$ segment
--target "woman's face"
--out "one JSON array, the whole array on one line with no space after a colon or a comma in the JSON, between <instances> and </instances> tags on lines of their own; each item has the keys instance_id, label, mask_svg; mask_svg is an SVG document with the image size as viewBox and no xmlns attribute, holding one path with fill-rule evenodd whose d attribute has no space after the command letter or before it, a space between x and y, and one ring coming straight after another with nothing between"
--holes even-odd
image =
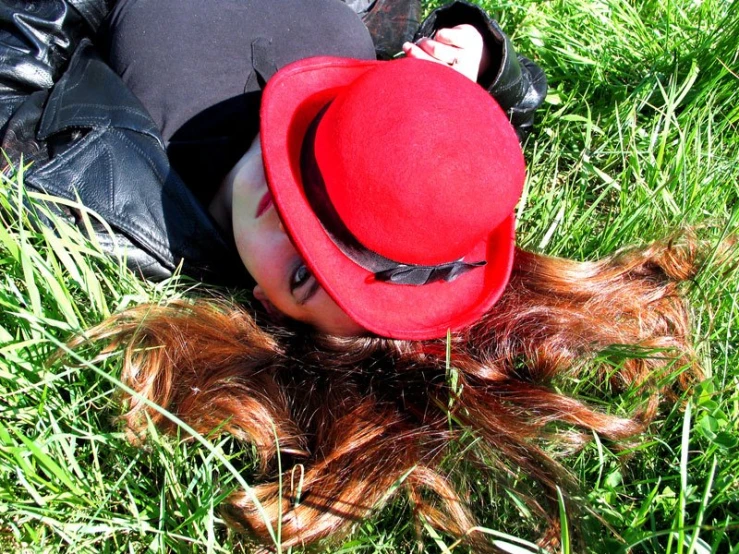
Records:
<instances>
[{"instance_id":1,"label":"woman's face","mask_svg":"<svg viewBox=\"0 0 739 554\"><path fill-rule=\"evenodd\" d=\"M365 335L365 330L348 317L328 295L308 269L286 233L272 202L264 171L260 141L258 136L245 154L226 177L223 186L232 189L232 223L235 242L242 261L257 283L253 295L260 300L272 317L276 319L285 316L311 325L324 332L345 336Z\"/></svg>"}]
</instances>

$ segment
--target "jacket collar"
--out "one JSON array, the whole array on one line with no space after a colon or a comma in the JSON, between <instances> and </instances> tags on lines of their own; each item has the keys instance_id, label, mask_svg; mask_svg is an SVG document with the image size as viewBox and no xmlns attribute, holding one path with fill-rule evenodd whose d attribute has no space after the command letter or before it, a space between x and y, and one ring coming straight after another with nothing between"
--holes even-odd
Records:
<instances>
[{"instance_id":1,"label":"jacket collar","mask_svg":"<svg viewBox=\"0 0 739 554\"><path fill-rule=\"evenodd\" d=\"M45 141L54 134L72 129L109 127L129 130L150 135L163 147L163 142L158 130L146 110L135 96L97 54L91 42L85 38L80 44L70 61L69 68L54 87L51 93L39 127L38 138Z\"/></svg>"},{"instance_id":2,"label":"jacket collar","mask_svg":"<svg viewBox=\"0 0 739 554\"><path fill-rule=\"evenodd\" d=\"M115 231L127 237L133 246L139 247L171 273L182 262L183 273L213 283L251 287L251 279L240 260L230 237L225 237L205 209L171 168L158 131L145 109L120 79L99 57L88 40L78 47L67 70L52 90L40 122L37 137L42 140L54 139L56 134L81 129L89 130L68 149L44 163L34 164L26 176L26 184L50 194L81 204L101 216Z\"/></svg>"}]
</instances>

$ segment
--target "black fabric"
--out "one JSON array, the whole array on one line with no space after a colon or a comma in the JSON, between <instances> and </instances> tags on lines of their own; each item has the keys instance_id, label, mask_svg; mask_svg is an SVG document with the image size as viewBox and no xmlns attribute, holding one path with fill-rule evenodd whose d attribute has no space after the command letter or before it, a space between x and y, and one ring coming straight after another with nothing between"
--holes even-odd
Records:
<instances>
[{"instance_id":1,"label":"black fabric","mask_svg":"<svg viewBox=\"0 0 739 554\"><path fill-rule=\"evenodd\" d=\"M496 100L507 113L520 141L523 142L533 130L535 112L545 100L547 91L547 82L546 75L540 67L524 56L517 55L510 40L497 23L480 7L462 0L458 0L434 10L420 26L414 38L433 37L437 30L464 24L469 24L475 27L481 34L490 59L490 65L483 75L479 76L478 81Z\"/></svg>"},{"instance_id":2,"label":"black fabric","mask_svg":"<svg viewBox=\"0 0 739 554\"><path fill-rule=\"evenodd\" d=\"M213 283L250 288L253 284L234 247L232 237L224 235L203 207L171 168L157 127L141 104L99 56L85 34L91 32L93 17L83 20L81 14L105 14L107 0L76 2L77 11L62 0L31 2L0 0L0 146L7 157L0 158L0 166L25 164L24 183L30 189L82 204L98 213L112 229L92 218L97 244L114 257L122 257L130 268L147 278L160 279L171 275L181 265L184 274ZM83 233L88 230L77 209L48 202L51 211L80 226ZM52 227L52 222L44 217L43 221Z\"/></svg>"},{"instance_id":3,"label":"black fabric","mask_svg":"<svg viewBox=\"0 0 739 554\"><path fill-rule=\"evenodd\" d=\"M68 0L68 3L80 14L87 24L89 31L93 32L97 31L103 21L115 3L115 0Z\"/></svg>"},{"instance_id":4,"label":"black fabric","mask_svg":"<svg viewBox=\"0 0 739 554\"><path fill-rule=\"evenodd\" d=\"M420 23L421 9L420 0L376 0L371 3L370 7L360 14L374 41L377 59L384 60L391 59L401 53L403 44L407 41L411 41ZM352 5L356 6L356 2L346 1Z\"/></svg>"},{"instance_id":5,"label":"black fabric","mask_svg":"<svg viewBox=\"0 0 739 554\"><path fill-rule=\"evenodd\" d=\"M250 288L253 284L237 254L231 236L225 236L169 162L160 131L163 120L153 121L146 110L119 77L99 58L93 45L88 40L113 0L46 0L39 2L0 0L0 145L6 157L0 157L0 168L26 163L25 186L71 200L80 199L111 225L113 236L101 224L95 231L98 243L114 256L123 255L129 267L149 279L167 278L181 264L184 274L210 282ZM158 79L162 101L192 80L198 84L193 94L200 100L220 75L210 66L197 69L200 54L218 62L221 47L234 54L232 41L243 38L233 25L227 37L220 28L202 23L223 13L222 5L256 5L250 0L121 0L116 11L119 17L135 3L163 13L161 21L154 18L137 29L150 33L142 45L162 34L169 38L168 26L172 19L164 4L176 13L180 6L195 6L194 20L181 23L182 34L170 38L175 42L152 53L134 49L136 34L132 31L129 46L134 67L138 56L154 64L159 54L167 56L152 77ZM329 23L324 8L331 0L293 0L312 6L301 25L309 25L317 40L336 43L338 27L350 27L340 54L371 58L373 49L362 29L357 31L357 18L336 0L331 3L344 24ZM271 58L272 46L291 33L285 28L270 37L261 32L239 44L248 44L245 68L235 84L256 92L285 59ZM268 5L269 17L290 16L278 8L290 4L285 0L256 0ZM203 182L216 187L219 180L202 155L196 165L206 168ZM190 152L219 155L219 149L205 143L195 143ZM177 80L163 77L180 66L195 72L180 74ZM223 88L214 101L214 111L222 109L219 102L231 99ZM507 77L515 72L500 73L496 85L505 90ZM218 132L206 138L195 137L195 141L218 141ZM376 1L369 14L390 3ZM201 121L218 129L206 112ZM354 31L365 37L361 44L352 40ZM541 70L530 62L524 64L528 71ZM525 113L539 102L524 103ZM78 217L70 210L64 210L64 217ZM236 131L253 137L253 133L237 127ZM443 25L444 17L435 17L435 25ZM233 154L237 159L245 149L237 148ZM103 51L111 51L110 35ZM488 26L495 24L483 14ZM187 101L184 93L174 96Z\"/></svg>"},{"instance_id":6,"label":"black fabric","mask_svg":"<svg viewBox=\"0 0 739 554\"><path fill-rule=\"evenodd\" d=\"M133 256L139 271L147 271L147 276L157 277L165 275L157 266L158 275L153 274L152 257L171 272L181 263L186 274L212 282L246 284L252 282L235 251L232 238L223 235L202 204L196 200L171 167L162 147L161 137L147 113L121 81L99 57L89 40L83 40L77 49L65 74L53 89L40 122L37 138L53 146L60 137L64 144L48 162L36 165L26 173L26 185L72 201L80 200L85 206L105 216L106 222L120 230L135 244L145 245L151 257ZM69 132L79 133L79 137L69 143ZM141 260L146 260L147 267L140 267Z\"/></svg>"},{"instance_id":7,"label":"black fabric","mask_svg":"<svg viewBox=\"0 0 739 554\"><path fill-rule=\"evenodd\" d=\"M172 166L202 201L208 201L222 179L247 149L258 130L262 87L278 68L296 60L315 55L327 55L374 59L374 47L368 31L357 15L340 0L222 0L216 3L204 0L120 0L102 30L102 47L110 65L144 105L161 131Z\"/></svg>"}]
</instances>

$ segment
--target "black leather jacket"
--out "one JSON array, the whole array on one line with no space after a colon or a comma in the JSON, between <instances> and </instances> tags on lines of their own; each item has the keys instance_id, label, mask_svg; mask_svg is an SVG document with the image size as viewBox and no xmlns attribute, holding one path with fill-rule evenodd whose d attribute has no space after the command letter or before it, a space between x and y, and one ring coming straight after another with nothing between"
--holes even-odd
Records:
<instances>
[{"instance_id":1,"label":"black leather jacket","mask_svg":"<svg viewBox=\"0 0 739 554\"><path fill-rule=\"evenodd\" d=\"M160 279L169 276L181 263L184 274L216 284L249 286L251 281L235 251L231 237L225 237L202 205L171 168L158 130L141 104L99 56L90 40L115 0L47 0L35 3L24 0L0 0L0 145L13 164L30 164L25 172L25 187L80 203L100 214L115 231L114 237L101 228L97 239L112 252L125 250L128 265L147 278ZM482 31L497 63L487 75L491 91L510 115L521 137L530 130L534 109L542 103L547 83L541 70L523 57L518 61L506 36L480 9L461 1L435 11L422 25L418 35L429 36L437 29L468 21ZM63 209L65 217L79 217L73 210Z\"/></svg>"}]
</instances>

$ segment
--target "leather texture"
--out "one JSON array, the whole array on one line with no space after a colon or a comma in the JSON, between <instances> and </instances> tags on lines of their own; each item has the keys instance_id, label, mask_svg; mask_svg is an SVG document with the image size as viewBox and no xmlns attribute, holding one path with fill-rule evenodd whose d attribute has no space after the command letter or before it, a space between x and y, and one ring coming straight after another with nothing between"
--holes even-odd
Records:
<instances>
[{"instance_id":1,"label":"leather texture","mask_svg":"<svg viewBox=\"0 0 739 554\"><path fill-rule=\"evenodd\" d=\"M213 283L248 286L252 283L231 242L224 237L204 208L171 169L157 129L148 114L115 73L100 59L91 43L79 29L86 26L79 13L61 0L33 3L0 0L3 27L0 36L0 58L4 73L0 95L0 105L6 108L2 121L2 147L12 159L32 163L25 173L26 186L52 195L81 203L101 215L119 235L110 237L101 227L98 241L115 255L123 254L131 268L150 280L168 277L181 263L184 274ZM100 14L107 4L88 1L83 4L93 14Z\"/></svg>"},{"instance_id":2,"label":"leather texture","mask_svg":"<svg viewBox=\"0 0 739 554\"><path fill-rule=\"evenodd\" d=\"M403 43L411 40L419 25L421 12L420 0L375 0L359 14L371 34L375 47L377 58L386 60L391 59L401 51Z\"/></svg>"},{"instance_id":3,"label":"leather texture","mask_svg":"<svg viewBox=\"0 0 739 554\"><path fill-rule=\"evenodd\" d=\"M98 55L90 40L112 5L112 0L0 0L0 146L12 164L26 163L25 180L27 187L69 200L81 202L101 215L116 232L112 237L100 227L98 241L115 256L123 254L129 266L146 278L159 279L169 276L181 265L184 274L213 283L250 288L254 284L241 263L230 236L225 237L202 205L172 169L157 128L142 105ZM516 56L506 36L482 10L461 1L433 12L416 36L431 36L438 28L466 21L481 29L496 62L488 88L508 112L521 139L531 130L534 110L542 103L547 86L543 72L526 58ZM403 40L414 17L403 19ZM377 0L368 13L391 4Z\"/></svg>"},{"instance_id":4,"label":"leather texture","mask_svg":"<svg viewBox=\"0 0 739 554\"><path fill-rule=\"evenodd\" d=\"M77 11L87 24L91 32L96 32L107 15L114 5L116 0L67 0L70 5Z\"/></svg>"},{"instance_id":5,"label":"leather texture","mask_svg":"<svg viewBox=\"0 0 739 554\"><path fill-rule=\"evenodd\" d=\"M438 29L464 24L471 24L480 32L490 55L490 67L478 80L507 112L521 142L523 142L533 129L535 111L545 100L547 89L546 75L540 67L524 56L517 55L509 39L496 22L483 9L464 1L459 0L433 11L421 25L414 38L432 37Z\"/></svg>"}]
</instances>

